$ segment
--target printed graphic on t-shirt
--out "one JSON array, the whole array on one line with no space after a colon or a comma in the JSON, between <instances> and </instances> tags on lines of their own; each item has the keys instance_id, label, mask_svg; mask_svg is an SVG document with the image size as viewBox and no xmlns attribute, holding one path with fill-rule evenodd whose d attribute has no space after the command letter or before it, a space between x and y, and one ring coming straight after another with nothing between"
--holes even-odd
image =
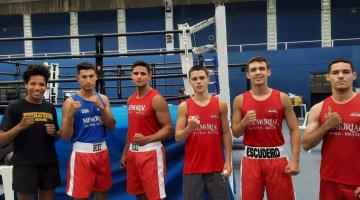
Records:
<instances>
[{"instance_id":1,"label":"printed graphic on t-shirt","mask_svg":"<svg viewBox=\"0 0 360 200\"><path fill-rule=\"evenodd\" d=\"M213 114L215 115L210 115L210 118L213 119L219 119L221 117L217 114Z\"/></svg>"},{"instance_id":2,"label":"printed graphic on t-shirt","mask_svg":"<svg viewBox=\"0 0 360 200\"><path fill-rule=\"evenodd\" d=\"M264 119L257 119L248 126L249 131L250 130L265 130L263 129L270 130L275 130L276 128L279 124L278 119L266 118L262 118Z\"/></svg>"},{"instance_id":3,"label":"printed graphic on t-shirt","mask_svg":"<svg viewBox=\"0 0 360 200\"><path fill-rule=\"evenodd\" d=\"M48 119L50 123L51 122L53 121L53 117L52 113L42 112L26 112L22 114L24 115L22 116L28 116L33 117L35 122L48 122Z\"/></svg>"},{"instance_id":4,"label":"printed graphic on t-shirt","mask_svg":"<svg viewBox=\"0 0 360 200\"><path fill-rule=\"evenodd\" d=\"M277 113L279 112L275 109L269 109L268 112L271 113Z\"/></svg>"},{"instance_id":5,"label":"printed graphic on t-shirt","mask_svg":"<svg viewBox=\"0 0 360 200\"><path fill-rule=\"evenodd\" d=\"M129 105L128 107L128 111L130 114L135 112L135 114L142 115L144 115L145 114L147 109L146 110L146 105Z\"/></svg>"},{"instance_id":6,"label":"printed graphic on t-shirt","mask_svg":"<svg viewBox=\"0 0 360 200\"><path fill-rule=\"evenodd\" d=\"M101 116L96 115L96 116L87 117L83 118L84 127L86 128L88 127L99 126L103 125L103 121Z\"/></svg>"},{"instance_id":7,"label":"printed graphic on t-shirt","mask_svg":"<svg viewBox=\"0 0 360 200\"><path fill-rule=\"evenodd\" d=\"M345 136L360 137L360 124L348 123L345 122L332 129L327 133L328 135Z\"/></svg>"},{"instance_id":8,"label":"printed graphic on t-shirt","mask_svg":"<svg viewBox=\"0 0 360 200\"><path fill-rule=\"evenodd\" d=\"M360 117L360 113L358 112L354 112L350 114L350 116L355 117Z\"/></svg>"},{"instance_id":9,"label":"printed graphic on t-shirt","mask_svg":"<svg viewBox=\"0 0 360 200\"><path fill-rule=\"evenodd\" d=\"M81 109L81 113L84 114L89 113L89 109L85 108L83 109Z\"/></svg>"},{"instance_id":10,"label":"printed graphic on t-shirt","mask_svg":"<svg viewBox=\"0 0 360 200\"><path fill-rule=\"evenodd\" d=\"M217 134L219 133L219 129L217 124L206 123L204 124L200 124L193 132L193 134Z\"/></svg>"}]
</instances>

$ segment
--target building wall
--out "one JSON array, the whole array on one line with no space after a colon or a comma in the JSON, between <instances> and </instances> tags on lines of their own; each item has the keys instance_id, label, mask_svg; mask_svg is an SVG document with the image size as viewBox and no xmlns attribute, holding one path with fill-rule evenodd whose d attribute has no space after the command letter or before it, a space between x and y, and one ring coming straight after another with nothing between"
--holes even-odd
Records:
<instances>
[{"instance_id":1,"label":"building wall","mask_svg":"<svg viewBox=\"0 0 360 200\"><path fill-rule=\"evenodd\" d=\"M243 46L243 52L239 52L239 47L229 48L229 63L246 63L251 56L262 55L269 58L273 73L270 79L270 85L278 89L304 96L305 102L310 104L310 85L309 74L315 72L326 72L327 63L333 58L344 57L352 59L356 66L360 65L357 56L359 51L360 39L356 41L335 41L336 48L319 48L320 44L316 43L304 43L288 44L288 50L284 50L280 43L278 51L266 51L266 45L261 46ZM293 1L277 0L277 18L278 42L321 40L321 5L319 0L297 3ZM266 1L250 1L250 2L226 4L228 45L236 45L266 43ZM332 0L332 39L351 38L360 38L360 27L357 22L360 16L360 2L353 0L339 1ZM164 8L150 8L126 9L127 32L165 30ZM79 12L79 34L92 34L113 33L117 32L116 10ZM50 14L32 14L33 36L66 35L70 34L69 13L54 13ZM177 29L177 24L187 23L193 25L214 16L214 5L196 5L192 6L174 6L174 29ZM127 44L129 50L166 48L165 36L151 35L153 36L136 36L127 38ZM0 38L17 37L23 37L22 15L0 16ZM113 66L129 64L138 59L143 59L151 63L163 63L180 62L180 55L162 56L125 57L104 59L104 64ZM70 39L48 41L33 41L34 53L53 53L70 51ZM230 74L231 98L234 99L235 95L246 90L246 78L240 68L230 68ZM211 26L195 34L193 45L198 46L215 42L215 27ZM24 46L22 41L10 42L0 42L0 55L19 54L24 54ZM47 60L47 62L59 63L61 67L68 67L61 69L62 78L76 74L75 68L67 68L78 64L82 59L68 59L66 60ZM80 51L95 51L95 39L80 39ZM104 51L118 51L117 38L104 38ZM176 95L178 90L176 86L159 86L159 90L166 95ZM182 84L182 79L165 79L155 81L161 84ZM15 72L14 65L0 63L0 71ZM116 98L117 94L116 88L108 89L110 95ZM163 70L157 72L170 73L180 73L180 70ZM129 96L133 88L124 89L123 96ZM75 83L65 83L60 86L69 87L76 87ZM179 48L178 37L175 33L175 47ZM24 63L41 63L44 61L20 61ZM111 81L106 84L115 87L117 81ZM131 81L123 81L122 85L130 85ZM94 63L96 59L83 59ZM213 58L212 53L204 57ZM13 79L8 77L0 78L4 80ZM116 74L107 73L108 76Z\"/></svg>"}]
</instances>

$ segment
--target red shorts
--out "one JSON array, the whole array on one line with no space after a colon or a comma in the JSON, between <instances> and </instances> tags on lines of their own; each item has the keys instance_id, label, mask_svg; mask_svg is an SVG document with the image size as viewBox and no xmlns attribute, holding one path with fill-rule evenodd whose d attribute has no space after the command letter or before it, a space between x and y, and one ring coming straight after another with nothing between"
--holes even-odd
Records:
<instances>
[{"instance_id":1,"label":"red shorts","mask_svg":"<svg viewBox=\"0 0 360 200\"><path fill-rule=\"evenodd\" d=\"M291 177L285 173L285 168L288 162L282 147L265 147L261 148L257 147L245 147L245 154L243 157L241 167L241 180L242 200L261 200L263 199L265 187L266 187L267 200L294 200L295 198L293 186Z\"/></svg>"},{"instance_id":2,"label":"red shorts","mask_svg":"<svg viewBox=\"0 0 360 200\"><path fill-rule=\"evenodd\" d=\"M73 150L70 157L68 166L67 179L66 193L70 196L77 198L89 198L91 191L104 192L111 188L112 182L110 166L109 153L107 148L105 142L99 143L89 143L75 142L73 145Z\"/></svg>"},{"instance_id":3,"label":"red shorts","mask_svg":"<svg viewBox=\"0 0 360 200\"><path fill-rule=\"evenodd\" d=\"M126 162L127 182L127 189L128 193L136 195L145 194L149 200L157 200L162 199L166 197L165 188L166 165L165 160L165 152L164 148L161 144L161 142L154 142L146 145L142 146L131 144L127 152Z\"/></svg>"},{"instance_id":4,"label":"red shorts","mask_svg":"<svg viewBox=\"0 0 360 200\"><path fill-rule=\"evenodd\" d=\"M338 199L345 200L358 200L358 198L355 198L354 195L354 191L355 191L357 187L352 185L347 185L330 181L325 180L321 179L320 184L320 200L340 200Z\"/></svg>"}]
</instances>

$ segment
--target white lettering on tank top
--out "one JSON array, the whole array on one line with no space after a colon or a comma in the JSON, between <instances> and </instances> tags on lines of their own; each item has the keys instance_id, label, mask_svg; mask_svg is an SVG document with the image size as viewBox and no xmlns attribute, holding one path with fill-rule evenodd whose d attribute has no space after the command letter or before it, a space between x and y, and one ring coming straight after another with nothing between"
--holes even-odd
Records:
<instances>
[{"instance_id":1,"label":"white lettering on tank top","mask_svg":"<svg viewBox=\"0 0 360 200\"><path fill-rule=\"evenodd\" d=\"M346 122L339 125L335 128L332 129L326 134L330 135L345 136L360 137L360 124L346 123Z\"/></svg>"},{"instance_id":2,"label":"white lettering on tank top","mask_svg":"<svg viewBox=\"0 0 360 200\"><path fill-rule=\"evenodd\" d=\"M128 111L129 113L133 113L139 115L143 115L145 114L147 110L146 105L129 105L128 107Z\"/></svg>"},{"instance_id":3,"label":"white lettering on tank top","mask_svg":"<svg viewBox=\"0 0 360 200\"><path fill-rule=\"evenodd\" d=\"M218 134L219 132L219 128L216 124L206 123L204 124L200 124L193 132L193 134Z\"/></svg>"},{"instance_id":4,"label":"white lettering on tank top","mask_svg":"<svg viewBox=\"0 0 360 200\"><path fill-rule=\"evenodd\" d=\"M103 121L101 116L91 116L93 117L89 117L83 118L84 127L86 127L84 128L95 126L103 125Z\"/></svg>"}]
</instances>

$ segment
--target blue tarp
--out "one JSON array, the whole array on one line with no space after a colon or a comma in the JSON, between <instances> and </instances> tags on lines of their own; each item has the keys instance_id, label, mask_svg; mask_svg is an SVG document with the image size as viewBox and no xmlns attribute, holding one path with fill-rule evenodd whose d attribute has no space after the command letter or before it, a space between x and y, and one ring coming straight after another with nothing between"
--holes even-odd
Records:
<instances>
[{"instance_id":1,"label":"blue tarp","mask_svg":"<svg viewBox=\"0 0 360 200\"><path fill-rule=\"evenodd\" d=\"M120 169L119 161L123 150L128 124L127 115L127 107L112 107L111 109L116 121L116 128L114 131L108 132L106 141L110 152L112 179L113 183L108 195L108 199L113 199L136 200L134 196L127 194L126 189L126 174L124 169ZM167 166L166 189L167 199L172 200L178 200L182 199L182 175L183 165L184 143L175 142L174 136L164 142L166 153ZM56 199L59 200L72 199L65 194L67 165L72 145L69 141L57 140L56 144L61 176L61 185L56 190ZM169 108L173 125L176 119L177 105L171 105L170 103ZM57 110L59 125L61 124L61 117L62 115L60 107ZM0 121L2 117L0 116Z\"/></svg>"}]
</instances>

